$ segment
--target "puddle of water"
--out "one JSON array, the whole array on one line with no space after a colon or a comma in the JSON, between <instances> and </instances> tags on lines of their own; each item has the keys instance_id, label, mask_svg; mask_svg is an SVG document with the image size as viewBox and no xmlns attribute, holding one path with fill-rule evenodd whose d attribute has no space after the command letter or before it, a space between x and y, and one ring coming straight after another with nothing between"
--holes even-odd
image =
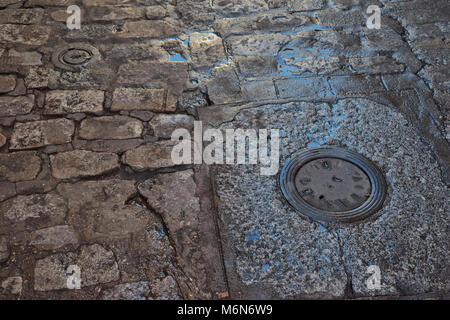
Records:
<instances>
[{"instance_id":1,"label":"puddle of water","mask_svg":"<svg viewBox=\"0 0 450 320\"><path fill-rule=\"evenodd\" d=\"M177 54L170 54L170 58L169 61L172 62L184 62L188 60L184 58L180 53L175 53Z\"/></svg>"}]
</instances>

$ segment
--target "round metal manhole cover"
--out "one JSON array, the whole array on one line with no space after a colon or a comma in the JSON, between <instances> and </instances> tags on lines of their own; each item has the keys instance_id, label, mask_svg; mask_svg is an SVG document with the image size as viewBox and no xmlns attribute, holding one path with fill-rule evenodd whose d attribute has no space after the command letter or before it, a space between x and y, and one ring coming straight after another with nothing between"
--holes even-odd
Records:
<instances>
[{"instance_id":1,"label":"round metal manhole cover","mask_svg":"<svg viewBox=\"0 0 450 320\"><path fill-rule=\"evenodd\" d=\"M281 189L288 202L300 213L315 220L330 223L354 223L363 221L378 211L383 204L387 192L386 181L381 171L369 160L357 153L345 149L330 147L318 147L304 150L287 161L283 168L280 178Z\"/></svg>"},{"instance_id":2,"label":"round metal manhole cover","mask_svg":"<svg viewBox=\"0 0 450 320\"><path fill-rule=\"evenodd\" d=\"M98 50L94 47L88 44L80 43L75 43L73 44L67 45L57 48L52 56L52 63L57 67L61 69L70 71L74 72L78 72L85 68L90 64L99 60L100 60L100 54Z\"/></svg>"}]
</instances>

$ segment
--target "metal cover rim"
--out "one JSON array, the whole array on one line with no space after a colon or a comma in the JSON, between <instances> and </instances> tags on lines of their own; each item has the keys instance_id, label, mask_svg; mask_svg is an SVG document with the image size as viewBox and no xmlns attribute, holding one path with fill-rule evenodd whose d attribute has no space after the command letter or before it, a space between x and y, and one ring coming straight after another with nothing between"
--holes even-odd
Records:
<instances>
[{"instance_id":1,"label":"metal cover rim","mask_svg":"<svg viewBox=\"0 0 450 320\"><path fill-rule=\"evenodd\" d=\"M75 72L79 72L90 65L100 60L101 58L100 51L99 53L98 49L91 45L86 43L74 43L70 44L65 44L60 46L56 48L52 56L52 63L58 68L69 71ZM78 50L87 52L90 56L86 61L77 64L73 64L66 62L64 58L65 54L69 53L72 50Z\"/></svg>"},{"instance_id":2,"label":"metal cover rim","mask_svg":"<svg viewBox=\"0 0 450 320\"><path fill-rule=\"evenodd\" d=\"M284 165L280 177L280 184L282 192L288 203L302 215L324 223L356 223L363 222L377 212L382 206L386 197L387 191L387 186L385 178L381 171L369 160L363 156L355 152L345 149L333 147L316 147L303 150L291 157ZM338 158L349 162L355 165L365 172L369 178L371 185L371 193L367 201L360 206L352 210L339 212L326 211L313 207L300 196L295 185L294 178L301 167L308 162L321 158Z\"/></svg>"}]
</instances>

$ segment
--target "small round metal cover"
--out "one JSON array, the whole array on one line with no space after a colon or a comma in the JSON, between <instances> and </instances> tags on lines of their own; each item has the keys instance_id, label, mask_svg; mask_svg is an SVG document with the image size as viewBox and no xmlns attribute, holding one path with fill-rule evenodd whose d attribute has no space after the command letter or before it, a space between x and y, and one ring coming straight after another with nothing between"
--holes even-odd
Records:
<instances>
[{"instance_id":1,"label":"small round metal cover","mask_svg":"<svg viewBox=\"0 0 450 320\"><path fill-rule=\"evenodd\" d=\"M384 175L370 160L355 152L341 148L331 147L319 147L302 150L286 162L281 172L280 183L282 192L287 200L300 214L325 223L357 223L366 220L381 208L386 197L387 187Z\"/></svg>"},{"instance_id":2,"label":"small round metal cover","mask_svg":"<svg viewBox=\"0 0 450 320\"><path fill-rule=\"evenodd\" d=\"M74 72L78 72L87 67L88 65L100 60L100 54L98 50L94 47L88 44L82 43L75 43L58 47L55 51L52 56L52 63L57 67L61 69Z\"/></svg>"}]
</instances>

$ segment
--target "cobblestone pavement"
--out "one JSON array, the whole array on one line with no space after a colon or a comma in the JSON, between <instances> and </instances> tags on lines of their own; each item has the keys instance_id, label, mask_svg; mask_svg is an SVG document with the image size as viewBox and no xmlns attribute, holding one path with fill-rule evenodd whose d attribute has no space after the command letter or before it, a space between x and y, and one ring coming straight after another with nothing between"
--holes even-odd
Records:
<instances>
[{"instance_id":1,"label":"cobblestone pavement","mask_svg":"<svg viewBox=\"0 0 450 320\"><path fill-rule=\"evenodd\" d=\"M450 82L449 1L443 0L0 0L0 299L183 299L266 298L353 298L368 297L437 298L448 297L448 134ZM298 150L315 145L340 145L356 151L373 160L386 174L390 193L378 219L352 227L324 226L300 217L284 200L278 187L278 176L260 176L258 165L229 166L174 165L171 160L171 132L177 128L193 128L194 119L216 128L277 128L281 130L281 164ZM367 266L379 265L383 287L371 291L365 286ZM74 4L81 8L82 30L67 29L67 6ZM382 8L381 29L368 29L366 9L371 4ZM82 289L68 290L68 279L74 277L72 266L79 267Z\"/></svg>"}]
</instances>

